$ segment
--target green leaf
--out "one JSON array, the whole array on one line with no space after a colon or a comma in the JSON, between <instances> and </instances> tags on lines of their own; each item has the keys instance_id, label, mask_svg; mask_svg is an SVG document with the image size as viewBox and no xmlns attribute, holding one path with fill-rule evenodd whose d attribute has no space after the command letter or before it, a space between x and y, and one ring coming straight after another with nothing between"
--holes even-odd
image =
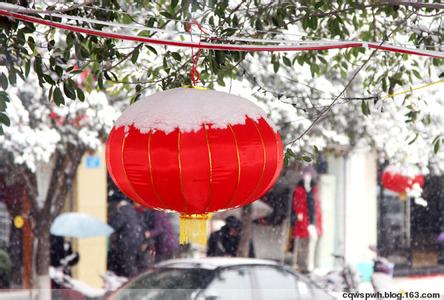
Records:
<instances>
[{"instance_id":1,"label":"green leaf","mask_svg":"<svg viewBox=\"0 0 444 300\"><path fill-rule=\"evenodd\" d=\"M408 145L410 145L414 143L417 139L419 135L417 132L415 136L411 141L409 141Z\"/></svg>"},{"instance_id":2,"label":"green leaf","mask_svg":"<svg viewBox=\"0 0 444 300\"><path fill-rule=\"evenodd\" d=\"M292 150L288 148L286 151L285 156L294 157L296 157L296 155Z\"/></svg>"},{"instance_id":3,"label":"green leaf","mask_svg":"<svg viewBox=\"0 0 444 300\"><path fill-rule=\"evenodd\" d=\"M221 86L225 86L225 82L224 81L223 76L218 76L217 83Z\"/></svg>"},{"instance_id":4,"label":"green leaf","mask_svg":"<svg viewBox=\"0 0 444 300\"><path fill-rule=\"evenodd\" d=\"M0 123L1 123L7 126L10 126L10 121L9 117L5 114L1 112L0 113Z\"/></svg>"},{"instance_id":5,"label":"green leaf","mask_svg":"<svg viewBox=\"0 0 444 300\"><path fill-rule=\"evenodd\" d=\"M8 80L5 74L3 73L1 73L0 76L0 84L1 86L5 91L8 87Z\"/></svg>"},{"instance_id":6,"label":"green leaf","mask_svg":"<svg viewBox=\"0 0 444 300\"><path fill-rule=\"evenodd\" d=\"M64 92L67 97L73 100L77 99L76 98L75 88L73 84L68 80L66 80L65 82L64 80L63 86Z\"/></svg>"},{"instance_id":7,"label":"green leaf","mask_svg":"<svg viewBox=\"0 0 444 300\"><path fill-rule=\"evenodd\" d=\"M156 55L158 55L158 54L155 48L149 45L145 45L146 48L150 50L150 51Z\"/></svg>"},{"instance_id":8,"label":"green leaf","mask_svg":"<svg viewBox=\"0 0 444 300\"><path fill-rule=\"evenodd\" d=\"M435 143L434 146L434 153L436 154L438 153L440 149L441 141L439 138Z\"/></svg>"},{"instance_id":9,"label":"green leaf","mask_svg":"<svg viewBox=\"0 0 444 300\"><path fill-rule=\"evenodd\" d=\"M273 64L273 69L275 73L277 73L279 69L280 65L279 61L275 61Z\"/></svg>"},{"instance_id":10,"label":"green leaf","mask_svg":"<svg viewBox=\"0 0 444 300\"><path fill-rule=\"evenodd\" d=\"M89 58L90 55L88 51L85 47L78 43L76 43L75 46L75 52L79 59L84 59Z\"/></svg>"},{"instance_id":11,"label":"green leaf","mask_svg":"<svg viewBox=\"0 0 444 300\"><path fill-rule=\"evenodd\" d=\"M418 70L414 69L412 69L412 71L416 78L417 77L419 79L421 79L422 78Z\"/></svg>"},{"instance_id":12,"label":"green leaf","mask_svg":"<svg viewBox=\"0 0 444 300\"><path fill-rule=\"evenodd\" d=\"M50 102L52 101L53 93L54 86L51 86L48 93L48 101Z\"/></svg>"},{"instance_id":13,"label":"green leaf","mask_svg":"<svg viewBox=\"0 0 444 300\"><path fill-rule=\"evenodd\" d=\"M283 60L284 64L290 67L291 67L291 63L290 59L287 58L289 57L283 56Z\"/></svg>"},{"instance_id":14,"label":"green leaf","mask_svg":"<svg viewBox=\"0 0 444 300\"><path fill-rule=\"evenodd\" d=\"M180 54L176 52L172 52L171 54L174 59L180 62L181 60L182 59Z\"/></svg>"},{"instance_id":15,"label":"green leaf","mask_svg":"<svg viewBox=\"0 0 444 300\"><path fill-rule=\"evenodd\" d=\"M64 105L65 103L63 95L59 87L58 87L56 88L55 89L53 95L54 102L57 106Z\"/></svg>"},{"instance_id":16,"label":"green leaf","mask_svg":"<svg viewBox=\"0 0 444 300\"><path fill-rule=\"evenodd\" d=\"M317 154L321 153L320 152L317 146L315 144L313 147L315 153Z\"/></svg>"},{"instance_id":17,"label":"green leaf","mask_svg":"<svg viewBox=\"0 0 444 300\"><path fill-rule=\"evenodd\" d=\"M61 66L57 65L55 67L55 71L57 75L61 78L63 75L63 68Z\"/></svg>"},{"instance_id":18,"label":"green leaf","mask_svg":"<svg viewBox=\"0 0 444 300\"><path fill-rule=\"evenodd\" d=\"M77 94L78 99L82 102L85 100L85 96L83 91L79 88L76 88Z\"/></svg>"},{"instance_id":19,"label":"green leaf","mask_svg":"<svg viewBox=\"0 0 444 300\"><path fill-rule=\"evenodd\" d=\"M223 65L225 62L225 52L223 51L218 50L216 51L215 52L215 58L217 63L221 65Z\"/></svg>"},{"instance_id":20,"label":"green leaf","mask_svg":"<svg viewBox=\"0 0 444 300\"><path fill-rule=\"evenodd\" d=\"M4 135L4 131L2 126L0 126L0 135Z\"/></svg>"},{"instance_id":21,"label":"green leaf","mask_svg":"<svg viewBox=\"0 0 444 300\"><path fill-rule=\"evenodd\" d=\"M135 96L131 98L130 103L131 104L135 103L140 98L141 94L136 94Z\"/></svg>"},{"instance_id":22,"label":"green leaf","mask_svg":"<svg viewBox=\"0 0 444 300\"><path fill-rule=\"evenodd\" d=\"M316 30L317 28L318 22L318 18L316 16L312 16L309 18L308 25L311 29Z\"/></svg>"},{"instance_id":23,"label":"green leaf","mask_svg":"<svg viewBox=\"0 0 444 300\"><path fill-rule=\"evenodd\" d=\"M30 59L26 61L25 66L25 75L27 78L30 72L31 66L31 59Z\"/></svg>"},{"instance_id":24,"label":"green leaf","mask_svg":"<svg viewBox=\"0 0 444 300\"><path fill-rule=\"evenodd\" d=\"M313 159L309 156L304 156L300 157L303 158L301 159L307 162L311 162L312 160Z\"/></svg>"},{"instance_id":25,"label":"green leaf","mask_svg":"<svg viewBox=\"0 0 444 300\"><path fill-rule=\"evenodd\" d=\"M138 34L138 36L143 37L150 37L151 34L150 31L146 30L142 30L144 31L140 31Z\"/></svg>"},{"instance_id":26,"label":"green leaf","mask_svg":"<svg viewBox=\"0 0 444 300\"><path fill-rule=\"evenodd\" d=\"M177 7L178 1L179 0L171 0L171 5L170 6L173 10Z\"/></svg>"},{"instance_id":27,"label":"green leaf","mask_svg":"<svg viewBox=\"0 0 444 300\"><path fill-rule=\"evenodd\" d=\"M4 102L10 102L9 95L4 91L0 91L0 100L2 100Z\"/></svg>"},{"instance_id":28,"label":"green leaf","mask_svg":"<svg viewBox=\"0 0 444 300\"><path fill-rule=\"evenodd\" d=\"M12 67L9 71L9 81L11 85L15 85L16 83L16 70L13 68Z\"/></svg>"},{"instance_id":29,"label":"green leaf","mask_svg":"<svg viewBox=\"0 0 444 300\"><path fill-rule=\"evenodd\" d=\"M0 111L5 111L7 106L6 103L6 102L0 100Z\"/></svg>"},{"instance_id":30,"label":"green leaf","mask_svg":"<svg viewBox=\"0 0 444 300\"><path fill-rule=\"evenodd\" d=\"M258 30L262 31L264 28L262 21L258 18L257 20L256 18L255 25L255 29Z\"/></svg>"},{"instance_id":31,"label":"green leaf","mask_svg":"<svg viewBox=\"0 0 444 300\"><path fill-rule=\"evenodd\" d=\"M32 50L34 51L35 49L35 39L34 41L33 37L29 36L31 37L28 37L28 41L27 42L29 46L31 49Z\"/></svg>"},{"instance_id":32,"label":"green leaf","mask_svg":"<svg viewBox=\"0 0 444 300\"><path fill-rule=\"evenodd\" d=\"M362 101L361 103L361 107L362 113L366 116L370 115L370 111L368 103L366 101Z\"/></svg>"},{"instance_id":33,"label":"green leaf","mask_svg":"<svg viewBox=\"0 0 444 300\"><path fill-rule=\"evenodd\" d=\"M41 55L40 57L39 55L34 58L34 64L33 64L35 72L40 76L43 74L42 64L42 60Z\"/></svg>"},{"instance_id":34,"label":"green leaf","mask_svg":"<svg viewBox=\"0 0 444 300\"><path fill-rule=\"evenodd\" d=\"M104 90L103 75L101 72L99 75L98 73L97 80L97 84L99 88L99 89Z\"/></svg>"},{"instance_id":35,"label":"green leaf","mask_svg":"<svg viewBox=\"0 0 444 300\"><path fill-rule=\"evenodd\" d=\"M131 57L131 62L134 64L136 64L140 51L138 46L135 50L134 48L134 51Z\"/></svg>"},{"instance_id":36,"label":"green leaf","mask_svg":"<svg viewBox=\"0 0 444 300\"><path fill-rule=\"evenodd\" d=\"M170 12L165 11L161 11L160 14L161 15L169 19L174 19L174 16L169 13Z\"/></svg>"},{"instance_id":37,"label":"green leaf","mask_svg":"<svg viewBox=\"0 0 444 300\"><path fill-rule=\"evenodd\" d=\"M53 85L57 84L55 82L50 75L46 74L43 74L43 78L44 78L46 82L52 85Z\"/></svg>"},{"instance_id":38,"label":"green leaf","mask_svg":"<svg viewBox=\"0 0 444 300\"><path fill-rule=\"evenodd\" d=\"M111 77L109 76L107 71L104 71L103 74L106 80L111 80Z\"/></svg>"}]
</instances>

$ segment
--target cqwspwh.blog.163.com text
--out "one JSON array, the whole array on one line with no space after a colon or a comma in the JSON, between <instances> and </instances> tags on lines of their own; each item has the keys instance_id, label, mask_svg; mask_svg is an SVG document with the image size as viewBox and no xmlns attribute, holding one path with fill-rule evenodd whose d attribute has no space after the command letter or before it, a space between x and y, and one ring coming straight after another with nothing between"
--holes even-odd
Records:
<instances>
[{"instance_id":1,"label":"cqwspwh.blog.163.com text","mask_svg":"<svg viewBox=\"0 0 444 300\"><path fill-rule=\"evenodd\" d=\"M443 299L439 293L413 292L376 292L368 293L370 292L365 293L361 292L344 292L342 295L344 299Z\"/></svg>"}]
</instances>

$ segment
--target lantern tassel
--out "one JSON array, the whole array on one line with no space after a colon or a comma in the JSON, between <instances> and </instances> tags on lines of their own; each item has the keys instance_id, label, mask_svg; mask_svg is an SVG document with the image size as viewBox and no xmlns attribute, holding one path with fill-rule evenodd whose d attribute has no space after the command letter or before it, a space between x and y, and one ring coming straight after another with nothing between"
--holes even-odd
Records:
<instances>
[{"instance_id":1,"label":"lantern tassel","mask_svg":"<svg viewBox=\"0 0 444 300\"><path fill-rule=\"evenodd\" d=\"M180 244L193 243L201 244L202 245L206 245L207 239L207 221L210 215L207 214L180 214Z\"/></svg>"}]
</instances>

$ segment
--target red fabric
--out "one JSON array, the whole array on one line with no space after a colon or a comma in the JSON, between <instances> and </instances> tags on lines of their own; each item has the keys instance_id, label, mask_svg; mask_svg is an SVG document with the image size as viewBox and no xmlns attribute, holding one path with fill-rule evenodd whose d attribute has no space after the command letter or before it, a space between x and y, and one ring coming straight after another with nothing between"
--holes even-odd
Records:
<instances>
[{"instance_id":1,"label":"red fabric","mask_svg":"<svg viewBox=\"0 0 444 300\"><path fill-rule=\"evenodd\" d=\"M393 191L397 193L406 193L407 189L411 189L416 182L422 187L424 186L424 176L418 175L413 178L404 176L398 173L393 173L388 171L384 171L382 178L382 183L385 188Z\"/></svg>"},{"instance_id":2,"label":"red fabric","mask_svg":"<svg viewBox=\"0 0 444 300\"><path fill-rule=\"evenodd\" d=\"M293 229L293 236L300 238L308 238L309 236L308 228L309 224L309 218L307 202L307 195L306 191L304 187L298 185L295 189L293 197L293 206L294 212L296 216L296 220ZM313 187L312 191L313 193L315 204L315 225L317 232L318 236L322 236L323 232L322 225L322 214L318 194L317 188ZM300 222L298 219L298 214L302 214L302 219Z\"/></svg>"},{"instance_id":3,"label":"red fabric","mask_svg":"<svg viewBox=\"0 0 444 300\"><path fill-rule=\"evenodd\" d=\"M130 198L145 206L161 209L167 209L188 214L199 214L248 204L260 198L275 182L282 168L283 156L283 147L279 134L274 131L264 119L257 121L247 118L245 124L234 125L224 129L215 129L208 125L203 125L199 131L183 133L177 129L169 134L159 131L142 134L138 129L130 127L126 134L123 127L111 131L108 139L106 156L109 173L120 190Z\"/></svg>"}]
</instances>

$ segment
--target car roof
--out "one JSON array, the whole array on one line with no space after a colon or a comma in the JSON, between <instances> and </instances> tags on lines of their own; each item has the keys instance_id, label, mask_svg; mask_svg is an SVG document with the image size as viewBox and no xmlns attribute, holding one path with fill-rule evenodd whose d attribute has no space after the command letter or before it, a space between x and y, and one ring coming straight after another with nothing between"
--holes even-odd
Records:
<instances>
[{"instance_id":1,"label":"car roof","mask_svg":"<svg viewBox=\"0 0 444 300\"><path fill-rule=\"evenodd\" d=\"M203 258L188 258L167 260L156 265L156 267L164 267L187 268L194 268L198 267L204 269L213 270L217 268L229 267L251 265L262 265L279 266L279 264L274 261L269 260L248 258L224 257L205 257Z\"/></svg>"}]
</instances>

